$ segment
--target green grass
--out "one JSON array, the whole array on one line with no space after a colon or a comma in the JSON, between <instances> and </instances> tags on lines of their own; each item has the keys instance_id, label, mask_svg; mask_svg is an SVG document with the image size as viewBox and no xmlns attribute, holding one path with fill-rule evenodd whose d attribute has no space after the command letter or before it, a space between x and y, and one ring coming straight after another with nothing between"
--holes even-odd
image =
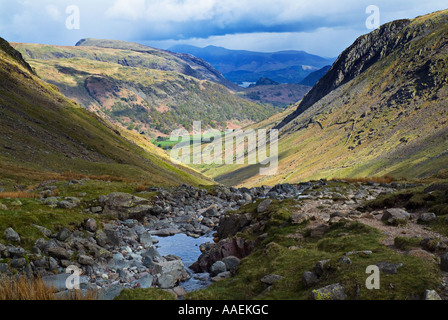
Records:
<instances>
[{"instance_id":1,"label":"green grass","mask_svg":"<svg viewBox=\"0 0 448 320\"><path fill-rule=\"evenodd\" d=\"M243 260L235 277L213 284L207 289L189 293L185 299L202 300L219 299L217 300L250 300L254 299L279 300L303 300L310 299L313 290L338 282L344 286L348 299L373 300L404 300L422 296L427 289L438 289L441 278L440 272L437 265L419 258L400 254L381 244L382 234L377 230L357 222L341 222L332 226L328 232L320 239L314 239L307 237L308 225L293 226L288 223L272 226L263 232L268 232L268 237L260 244L256 248L253 253ZM404 264L395 275L380 274L380 290L367 290L365 284L368 275L365 271L367 267L383 261ZM302 276L305 271L312 271L317 262L325 259L330 259L318 284L310 288L305 288L302 282ZM268 292L264 292L266 286L260 281L263 277L270 274L278 274L285 278L275 283ZM338 262L339 258L349 251L362 251L369 250L374 252L370 255L360 254L350 255L351 265ZM282 208L281 204L270 208L270 215L274 215ZM284 222L288 221L287 214L279 213ZM287 204L283 209L291 212L291 207ZM302 234L303 237L291 237L291 234ZM256 235L246 236L255 239ZM248 211L253 209L249 206Z\"/></svg>"}]
</instances>

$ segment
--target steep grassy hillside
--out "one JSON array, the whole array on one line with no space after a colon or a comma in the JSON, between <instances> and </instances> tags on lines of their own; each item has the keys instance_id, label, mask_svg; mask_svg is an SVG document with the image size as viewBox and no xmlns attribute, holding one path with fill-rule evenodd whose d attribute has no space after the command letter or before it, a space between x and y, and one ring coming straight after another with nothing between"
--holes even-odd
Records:
<instances>
[{"instance_id":1,"label":"steep grassy hillside","mask_svg":"<svg viewBox=\"0 0 448 320\"><path fill-rule=\"evenodd\" d=\"M162 155L154 152L149 143L139 143L144 149L124 138L128 133L121 133L103 120L63 96L56 87L43 81L30 71L31 67L23 60L21 54L15 50L4 40L0 39L0 169L1 188L7 188L17 184L23 185L47 179L60 179L81 176L110 176L110 179L124 179L130 181L146 181L156 185L176 185L181 183L210 184L208 180L190 169L172 166Z\"/></svg>"},{"instance_id":2,"label":"steep grassy hillside","mask_svg":"<svg viewBox=\"0 0 448 320\"><path fill-rule=\"evenodd\" d=\"M90 40L83 40L75 47L64 47L30 44L14 44L15 48L21 52L25 58L43 79L55 85L67 96L107 120L121 127L154 137L171 133L174 128L183 127L190 130L194 121L202 121L204 126L223 129L228 125L241 126L262 120L274 114L275 110L272 106L255 104L237 96L222 85L213 81L226 81L211 73L212 67L201 65L199 59L190 58L188 63L172 54L140 45L125 42Z\"/></svg>"},{"instance_id":3,"label":"steep grassy hillside","mask_svg":"<svg viewBox=\"0 0 448 320\"><path fill-rule=\"evenodd\" d=\"M448 116L447 112L448 96L448 10L409 20L403 20L392 22L367 35L361 37L343 53L329 71L305 97L296 110L275 127L280 128L280 167L277 175L265 178L257 176L257 167L242 167L221 171L216 180L227 183L243 183L248 185L269 184L281 182L293 182L318 178L349 177L365 177L389 175L409 178L433 175L448 167Z\"/></svg>"}]
</instances>

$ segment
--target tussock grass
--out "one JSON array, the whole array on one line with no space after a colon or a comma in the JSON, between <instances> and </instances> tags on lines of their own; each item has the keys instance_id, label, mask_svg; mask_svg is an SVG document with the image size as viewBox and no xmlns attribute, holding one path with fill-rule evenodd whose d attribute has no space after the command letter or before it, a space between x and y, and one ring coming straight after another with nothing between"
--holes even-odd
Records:
<instances>
[{"instance_id":1,"label":"tussock grass","mask_svg":"<svg viewBox=\"0 0 448 320\"><path fill-rule=\"evenodd\" d=\"M84 293L79 290L75 290L69 293L64 299L57 296L53 287L47 286L41 277L33 278L30 279L25 276L20 276L12 277L2 276L0 279L0 300L37 300L41 301L48 300L98 300L98 292L94 290L89 290Z\"/></svg>"},{"instance_id":2,"label":"tussock grass","mask_svg":"<svg viewBox=\"0 0 448 320\"><path fill-rule=\"evenodd\" d=\"M0 199L6 199L21 198L25 198L34 199L39 198L39 194L38 196L37 194L24 191L16 191L14 192L1 192L0 195Z\"/></svg>"}]
</instances>

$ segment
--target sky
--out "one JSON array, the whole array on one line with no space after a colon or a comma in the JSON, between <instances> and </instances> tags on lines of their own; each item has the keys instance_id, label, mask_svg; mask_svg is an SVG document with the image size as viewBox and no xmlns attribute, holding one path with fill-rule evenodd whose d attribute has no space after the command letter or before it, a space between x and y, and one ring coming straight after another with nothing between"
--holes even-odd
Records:
<instances>
[{"instance_id":1,"label":"sky","mask_svg":"<svg viewBox=\"0 0 448 320\"><path fill-rule=\"evenodd\" d=\"M203 47L210 45L220 46L232 49L271 52L283 50L301 50L325 57L336 57L358 37L372 31L374 27L397 19L412 18L435 11L448 8L447 0L314 0L310 1L296 0L0 0L0 36L11 42L40 43L71 46L81 39L86 38L113 39L136 42L159 48L166 49L176 44L187 44ZM374 6L375 11L367 10L370 5Z\"/></svg>"}]
</instances>

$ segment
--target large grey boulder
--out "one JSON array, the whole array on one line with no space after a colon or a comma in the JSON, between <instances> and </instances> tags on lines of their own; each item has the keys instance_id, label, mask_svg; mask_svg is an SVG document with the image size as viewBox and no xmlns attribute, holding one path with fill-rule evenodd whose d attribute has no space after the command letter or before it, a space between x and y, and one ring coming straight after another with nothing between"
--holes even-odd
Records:
<instances>
[{"instance_id":1,"label":"large grey boulder","mask_svg":"<svg viewBox=\"0 0 448 320\"><path fill-rule=\"evenodd\" d=\"M411 216L408 212L403 209L397 208L394 208L390 209L386 209L381 219L383 221L391 225L397 225L405 223L409 220Z\"/></svg>"},{"instance_id":2,"label":"large grey boulder","mask_svg":"<svg viewBox=\"0 0 448 320\"><path fill-rule=\"evenodd\" d=\"M258 205L257 210L258 213L263 213L267 211L272 202L272 200L270 199L265 199Z\"/></svg>"},{"instance_id":3,"label":"large grey boulder","mask_svg":"<svg viewBox=\"0 0 448 320\"><path fill-rule=\"evenodd\" d=\"M21 240L20 236L19 235L15 230L11 228L7 228L4 232L4 237L5 235L6 240L14 242L20 242Z\"/></svg>"},{"instance_id":4,"label":"large grey boulder","mask_svg":"<svg viewBox=\"0 0 448 320\"><path fill-rule=\"evenodd\" d=\"M118 218L122 220L133 219L139 220L143 219L146 215L150 214L152 208L151 204L149 200L132 195L126 193L117 192L102 196L98 199L103 209L102 214L105 215L110 215Z\"/></svg>"},{"instance_id":5,"label":"large grey boulder","mask_svg":"<svg viewBox=\"0 0 448 320\"><path fill-rule=\"evenodd\" d=\"M190 276L181 260L173 260L169 261L156 262L154 263L153 272L155 274L159 274L162 275L158 277L159 284L163 289L172 288L179 282L189 280Z\"/></svg>"}]
</instances>

